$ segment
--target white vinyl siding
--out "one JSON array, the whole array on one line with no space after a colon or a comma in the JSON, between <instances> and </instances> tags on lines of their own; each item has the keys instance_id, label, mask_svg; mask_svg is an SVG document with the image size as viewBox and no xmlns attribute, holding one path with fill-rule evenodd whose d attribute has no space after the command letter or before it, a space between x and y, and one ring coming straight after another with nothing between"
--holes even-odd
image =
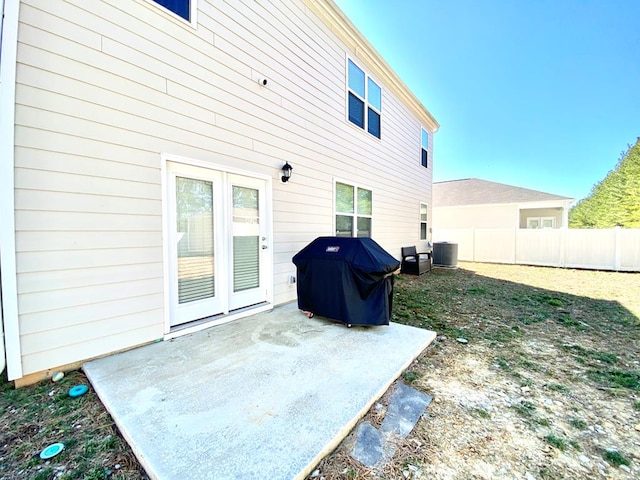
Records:
<instances>
[{"instance_id":1,"label":"white vinyl siding","mask_svg":"<svg viewBox=\"0 0 640 480\"><path fill-rule=\"evenodd\" d=\"M273 177L273 296L275 305L295 299L295 289L287 283L295 269L290 258L318 235L331 235L334 221L333 177L337 174L375 192L372 216L375 220L374 239L397 257L407 238L415 238L415 205L431 196L431 169L421 169L414 160L421 141L413 134L423 123L387 88L381 84L385 131L382 141L374 141L344 121L345 55L353 56L303 2L291 0L268 2L198 2L197 29L181 22L150 1L130 0L125 8L120 0L25 1L21 3L16 100L16 240L20 326L25 374L149 342L164 336L164 309L161 152ZM296 173L286 185L279 182L281 165L288 160ZM257 77L269 78L267 87L258 86Z\"/></svg>"}]
</instances>

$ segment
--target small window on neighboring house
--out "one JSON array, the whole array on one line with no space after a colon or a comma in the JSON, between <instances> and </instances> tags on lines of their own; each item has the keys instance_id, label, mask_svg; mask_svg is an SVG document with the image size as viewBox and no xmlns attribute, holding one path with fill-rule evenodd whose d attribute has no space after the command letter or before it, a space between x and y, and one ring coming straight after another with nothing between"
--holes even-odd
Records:
<instances>
[{"instance_id":1,"label":"small window on neighboring house","mask_svg":"<svg viewBox=\"0 0 640 480\"><path fill-rule=\"evenodd\" d=\"M426 203L420 203L420 240L428 240L428 226L427 215L428 209Z\"/></svg>"},{"instance_id":2,"label":"small window on neighboring house","mask_svg":"<svg viewBox=\"0 0 640 480\"><path fill-rule=\"evenodd\" d=\"M381 88L361 69L353 62L349 59L348 64L348 120L358 126L366 130L377 138L381 138Z\"/></svg>"},{"instance_id":3,"label":"small window on neighboring house","mask_svg":"<svg viewBox=\"0 0 640 480\"><path fill-rule=\"evenodd\" d=\"M555 228L555 217L527 217L527 228L530 229L551 228Z\"/></svg>"},{"instance_id":4,"label":"small window on neighboring house","mask_svg":"<svg viewBox=\"0 0 640 480\"><path fill-rule=\"evenodd\" d=\"M428 158L429 140L429 136L427 131L423 127L421 130L421 165L426 168L428 168Z\"/></svg>"},{"instance_id":5,"label":"small window on neighboring house","mask_svg":"<svg viewBox=\"0 0 640 480\"><path fill-rule=\"evenodd\" d=\"M191 0L153 0L159 4L181 17L188 21L191 21Z\"/></svg>"},{"instance_id":6,"label":"small window on neighboring house","mask_svg":"<svg viewBox=\"0 0 640 480\"><path fill-rule=\"evenodd\" d=\"M336 182L335 192L335 234L339 237L371 237L372 217L372 192L373 191L344 183Z\"/></svg>"}]
</instances>

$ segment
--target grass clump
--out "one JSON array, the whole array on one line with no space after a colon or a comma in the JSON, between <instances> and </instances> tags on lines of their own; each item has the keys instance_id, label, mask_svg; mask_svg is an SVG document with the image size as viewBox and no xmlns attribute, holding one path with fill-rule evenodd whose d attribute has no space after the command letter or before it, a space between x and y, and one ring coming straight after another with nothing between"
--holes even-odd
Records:
<instances>
[{"instance_id":1,"label":"grass clump","mask_svg":"<svg viewBox=\"0 0 640 480\"><path fill-rule=\"evenodd\" d=\"M491 344L507 344L513 341L518 338L522 337L523 334L518 325L514 325L508 328L501 327L486 329L482 337L491 342Z\"/></svg>"},{"instance_id":2,"label":"grass clump","mask_svg":"<svg viewBox=\"0 0 640 480\"><path fill-rule=\"evenodd\" d=\"M603 457L608 463L617 467L622 466L620 465L630 466L630 461L624 456L616 450L605 450L603 456Z\"/></svg>"},{"instance_id":3,"label":"grass clump","mask_svg":"<svg viewBox=\"0 0 640 480\"><path fill-rule=\"evenodd\" d=\"M582 448L578 441L572 440L569 443L572 448L577 451L582 451Z\"/></svg>"},{"instance_id":4,"label":"grass clump","mask_svg":"<svg viewBox=\"0 0 640 480\"><path fill-rule=\"evenodd\" d=\"M420 374L418 372L410 370L405 370L401 375L404 381L410 384L420 378Z\"/></svg>"},{"instance_id":5,"label":"grass clump","mask_svg":"<svg viewBox=\"0 0 640 480\"><path fill-rule=\"evenodd\" d=\"M513 368L508 359L503 356L500 355L495 358L495 364L502 370L509 373L513 372Z\"/></svg>"},{"instance_id":6,"label":"grass clump","mask_svg":"<svg viewBox=\"0 0 640 480\"><path fill-rule=\"evenodd\" d=\"M48 480L53 476L54 472L52 468L50 467L44 468L46 469L41 470L32 477L33 480Z\"/></svg>"},{"instance_id":7,"label":"grass clump","mask_svg":"<svg viewBox=\"0 0 640 480\"><path fill-rule=\"evenodd\" d=\"M619 356L613 353L587 349L577 344L571 345L563 345L560 349L573 355L576 360L580 363L585 364L598 365L603 363L605 364L612 365L619 362Z\"/></svg>"},{"instance_id":8,"label":"grass clump","mask_svg":"<svg viewBox=\"0 0 640 480\"><path fill-rule=\"evenodd\" d=\"M565 327L571 327L578 331L586 331L586 326L582 322L572 317L569 313L565 312L560 312L558 315L557 321Z\"/></svg>"},{"instance_id":9,"label":"grass clump","mask_svg":"<svg viewBox=\"0 0 640 480\"><path fill-rule=\"evenodd\" d=\"M568 419L568 423L575 428L581 430L585 430L588 426L586 422L580 419L574 418L572 417Z\"/></svg>"},{"instance_id":10,"label":"grass clump","mask_svg":"<svg viewBox=\"0 0 640 480\"><path fill-rule=\"evenodd\" d=\"M550 434L546 436L545 435L544 439L548 444L559 450L565 452L568 448L568 443L563 439L552 434Z\"/></svg>"},{"instance_id":11,"label":"grass clump","mask_svg":"<svg viewBox=\"0 0 640 480\"><path fill-rule=\"evenodd\" d=\"M640 373L636 371L626 371L614 369L610 370L598 369L592 369L587 372L588 377L593 380L600 383L609 388L626 388L635 391L640 391Z\"/></svg>"},{"instance_id":12,"label":"grass clump","mask_svg":"<svg viewBox=\"0 0 640 480\"><path fill-rule=\"evenodd\" d=\"M523 417L527 418L531 418L536 410L536 405L531 402L527 401L523 401L518 404L511 406L517 413Z\"/></svg>"},{"instance_id":13,"label":"grass clump","mask_svg":"<svg viewBox=\"0 0 640 480\"><path fill-rule=\"evenodd\" d=\"M525 325L533 325L533 324L542 322L546 320L547 319L542 316L534 316L530 317L522 317L518 318L518 322L519 321Z\"/></svg>"},{"instance_id":14,"label":"grass clump","mask_svg":"<svg viewBox=\"0 0 640 480\"><path fill-rule=\"evenodd\" d=\"M477 286L472 286L474 287L467 288L466 292L469 294L481 294L479 295L485 294L487 293L487 289L485 287Z\"/></svg>"},{"instance_id":15,"label":"grass clump","mask_svg":"<svg viewBox=\"0 0 640 480\"><path fill-rule=\"evenodd\" d=\"M535 297L538 302L554 307L559 307L563 306L565 302L564 302L562 298L558 297L559 296L546 295L542 294L544 295L539 295Z\"/></svg>"},{"instance_id":16,"label":"grass clump","mask_svg":"<svg viewBox=\"0 0 640 480\"><path fill-rule=\"evenodd\" d=\"M482 408L474 408L472 411L474 415L475 415L481 418L485 418L486 419L491 418L491 414L489 412Z\"/></svg>"},{"instance_id":17,"label":"grass clump","mask_svg":"<svg viewBox=\"0 0 640 480\"><path fill-rule=\"evenodd\" d=\"M544 387L549 390L554 391L561 393L567 394L570 393L570 389L567 387L561 384L557 384L551 383L553 384L545 384Z\"/></svg>"},{"instance_id":18,"label":"grass clump","mask_svg":"<svg viewBox=\"0 0 640 480\"><path fill-rule=\"evenodd\" d=\"M538 418L537 420L536 418L536 423L541 426L547 427L551 426L551 422L549 419L545 418Z\"/></svg>"},{"instance_id":19,"label":"grass clump","mask_svg":"<svg viewBox=\"0 0 640 480\"><path fill-rule=\"evenodd\" d=\"M517 363L518 365L524 369L532 371L540 371L540 366L536 363L526 359L527 358L520 358Z\"/></svg>"}]
</instances>

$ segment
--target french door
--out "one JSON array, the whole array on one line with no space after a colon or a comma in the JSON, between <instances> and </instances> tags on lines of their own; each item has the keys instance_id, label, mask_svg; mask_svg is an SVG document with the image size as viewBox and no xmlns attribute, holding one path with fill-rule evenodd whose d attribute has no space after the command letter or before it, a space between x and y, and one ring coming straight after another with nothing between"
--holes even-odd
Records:
<instances>
[{"instance_id":1,"label":"french door","mask_svg":"<svg viewBox=\"0 0 640 480\"><path fill-rule=\"evenodd\" d=\"M227 314L232 311L267 301L269 280L269 250L266 200L266 180L167 161L169 206L168 210L170 299L170 325L174 326L209 317Z\"/></svg>"}]
</instances>

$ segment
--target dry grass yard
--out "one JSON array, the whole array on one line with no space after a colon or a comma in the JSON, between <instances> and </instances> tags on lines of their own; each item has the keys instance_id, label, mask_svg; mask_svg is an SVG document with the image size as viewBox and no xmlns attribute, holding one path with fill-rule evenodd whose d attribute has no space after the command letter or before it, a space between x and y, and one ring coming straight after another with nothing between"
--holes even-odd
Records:
<instances>
[{"instance_id":1,"label":"dry grass yard","mask_svg":"<svg viewBox=\"0 0 640 480\"><path fill-rule=\"evenodd\" d=\"M316 467L313 479L546 479L628 479L640 477L640 273L620 273L503 265L462 263L458 269L436 269L420 277L397 277L393 321L438 331L438 340L402 374L402 381L435 397L424 416L407 439L399 442L397 452L389 463L375 470L365 468L349 457L351 436ZM71 402L66 394L70 386L87 381L81 372L72 372L60 383L45 382L16 391L4 380L0 402L0 480L138 479L146 478L93 391ZM37 456L43 447L64 437L66 450L46 463ZM368 413L367 418L375 423L379 410Z\"/></svg>"},{"instance_id":2,"label":"dry grass yard","mask_svg":"<svg viewBox=\"0 0 640 480\"><path fill-rule=\"evenodd\" d=\"M391 462L376 470L365 469L349 457L351 437L319 465L315 478L336 479L570 479L627 479L640 477L640 273L622 273L506 265L462 263L457 270L436 269L419 277L399 277L395 290L394 321L438 331L438 339L403 375L404 382L435 397L409 438L403 440ZM465 338L469 343L459 343L456 338ZM372 410L368 417L380 415Z\"/></svg>"}]
</instances>

